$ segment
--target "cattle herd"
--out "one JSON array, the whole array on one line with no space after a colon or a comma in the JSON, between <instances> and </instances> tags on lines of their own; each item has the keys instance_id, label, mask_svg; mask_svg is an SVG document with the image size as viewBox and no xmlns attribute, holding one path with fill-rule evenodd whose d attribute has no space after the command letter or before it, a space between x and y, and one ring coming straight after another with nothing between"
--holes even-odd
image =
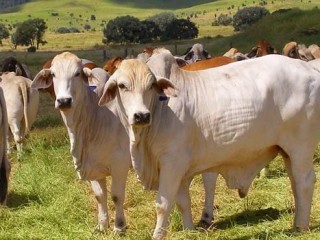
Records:
<instances>
[{"instance_id":1,"label":"cattle herd","mask_svg":"<svg viewBox=\"0 0 320 240\"><path fill-rule=\"evenodd\" d=\"M249 53L243 54L233 47L222 56L211 57L201 44L195 44L182 56L173 56L169 50L164 48L145 48L135 59L112 58L101 67L88 60L78 58L74 53L64 52L47 61L33 79L26 66L11 56L3 61L0 85L0 203L6 204L10 171L9 153L15 146L20 157L26 137L37 115L39 103L39 88L48 91L60 113L69 135L70 150L75 168L80 179L90 181L98 206L98 228L102 231L109 227L107 201L106 176L112 176L111 194L115 207L114 231L123 232L126 228L124 209L126 181L130 167L134 169L141 184L148 190L156 190L156 224L153 234L154 239L164 239L172 207L176 204L181 212L184 229L194 229L189 191L191 181L195 175L202 174L205 198L201 220L202 226L209 227L213 220L214 193L218 174L222 175L229 188L237 189L240 197L245 197L254 178L279 154L283 157L293 192L295 204L293 228L303 231L308 229L315 178L313 156L320 134L320 48L314 44L307 47L292 41L285 45L280 54L266 41L260 40Z\"/></svg>"}]
</instances>

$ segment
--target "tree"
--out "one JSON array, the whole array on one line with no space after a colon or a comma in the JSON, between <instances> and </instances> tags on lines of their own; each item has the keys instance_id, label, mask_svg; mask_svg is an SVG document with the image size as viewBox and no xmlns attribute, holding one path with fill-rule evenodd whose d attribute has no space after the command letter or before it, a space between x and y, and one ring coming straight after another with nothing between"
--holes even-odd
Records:
<instances>
[{"instance_id":1,"label":"tree","mask_svg":"<svg viewBox=\"0 0 320 240\"><path fill-rule=\"evenodd\" d=\"M195 23L194 23L186 19L176 19L171 22L167 27L165 31L162 36L162 40L167 40L174 39L178 40L185 39L190 39L195 38L197 37L199 32L197 26L196 28Z\"/></svg>"},{"instance_id":2,"label":"tree","mask_svg":"<svg viewBox=\"0 0 320 240\"><path fill-rule=\"evenodd\" d=\"M165 31L167 27L172 21L177 19L175 15L173 13L169 12L162 12L164 13L157 14L148 18L147 20L150 21L152 21L156 23L161 31L163 32Z\"/></svg>"},{"instance_id":3,"label":"tree","mask_svg":"<svg viewBox=\"0 0 320 240\"><path fill-rule=\"evenodd\" d=\"M128 15L126 16L117 17L114 19L109 21L103 31L105 38L104 42L106 43L111 42L121 43L121 44L130 42L133 43L139 43L141 38L140 37L142 31L143 33L143 26L141 22L140 22L138 18Z\"/></svg>"},{"instance_id":4,"label":"tree","mask_svg":"<svg viewBox=\"0 0 320 240\"><path fill-rule=\"evenodd\" d=\"M268 10L262 7L248 7L246 8L241 9L234 15L233 20L233 26L236 32L237 31L242 31L244 30L255 23L263 17L269 14L270 14Z\"/></svg>"},{"instance_id":5,"label":"tree","mask_svg":"<svg viewBox=\"0 0 320 240\"><path fill-rule=\"evenodd\" d=\"M48 43L42 39L47 28L46 23L43 19L37 18L35 19L30 19L23 22L17 24L16 31L12 36L12 43L14 44L15 48L19 45L23 46L27 46L36 47L36 49L39 49L39 45L42 44L42 45Z\"/></svg>"},{"instance_id":6,"label":"tree","mask_svg":"<svg viewBox=\"0 0 320 240\"><path fill-rule=\"evenodd\" d=\"M155 40L161 36L161 32L158 26L155 22L146 20L142 21L141 20L142 27L143 25L143 30L140 34L140 43L145 43L150 42L154 40Z\"/></svg>"},{"instance_id":7,"label":"tree","mask_svg":"<svg viewBox=\"0 0 320 240\"><path fill-rule=\"evenodd\" d=\"M2 45L2 40L5 39L9 38L9 31L4 24L0 23L0 45Z\"/></svg>"}]
</instances>

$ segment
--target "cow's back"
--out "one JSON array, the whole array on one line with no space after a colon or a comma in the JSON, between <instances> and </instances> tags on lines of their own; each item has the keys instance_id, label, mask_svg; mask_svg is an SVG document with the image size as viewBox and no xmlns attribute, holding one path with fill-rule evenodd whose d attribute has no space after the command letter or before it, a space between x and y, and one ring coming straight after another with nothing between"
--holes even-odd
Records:
<instances>
[{"instance_id":1,"label":"cow's back","mask_svg":"<svg viewBox=\"0 0 320 240\"><path fill-rule=\"evenodd\" d=\"M240 156L257 156L267 148L278 144L285 135L292 131L299 131L302 125L312 125L315 132L319 132L319 127L315 123L320 117L320 73L304 62L280 56L272 55L253 60L239 62L200 72L189 72L175 69L179 72L171 72L170 80L174 83L179 90L178 97L170 99L168 103L170 110L162 112L161 119L156 119L160 125L160 129L165 129L157 137L155 149L159 148L158 143L164 148L169 147L172 142L184 141L199 169L193 169L200 172L210 165L205 165L210 162L211 167L218 166L222 163L242 161ZM172 135L171 132L179 132L179 135Z\"/></svg>"}]
</instances>

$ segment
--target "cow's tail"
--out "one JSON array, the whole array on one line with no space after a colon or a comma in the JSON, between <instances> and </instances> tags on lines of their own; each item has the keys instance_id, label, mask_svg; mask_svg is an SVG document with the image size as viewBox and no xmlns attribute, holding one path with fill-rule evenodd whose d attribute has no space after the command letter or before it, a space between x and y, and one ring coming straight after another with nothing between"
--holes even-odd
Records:
<instances>
[{"instance_id":1,"label":"cow's tail","mask_svg":"<svg viewBox=\"0 0 320 240\"><path fill-rule=\"evenodd\" d=\"M28 91L27 84L25 83L23 84L21 84L21 89L23 101L24 114L25 128L25 134L26 136L29 132L30 128L29 124L28 109L29 96Z\"/></svg>"},{"instance_id":2,"label":"cow's tail","mask_svg":"<svg viewBox=\"0 0 320 240\"><path fill-rule=\"evenodd\" d=\"M5 101L1 87L0 90L0 105L2 117L2 119L0 119L0 145L3 146L0 150L0 204L5 203L7 197L8 187L8 181L10 169L10 164L7 158L7 138L8 130L7 113Z\"/></svg>"}]
</instances>

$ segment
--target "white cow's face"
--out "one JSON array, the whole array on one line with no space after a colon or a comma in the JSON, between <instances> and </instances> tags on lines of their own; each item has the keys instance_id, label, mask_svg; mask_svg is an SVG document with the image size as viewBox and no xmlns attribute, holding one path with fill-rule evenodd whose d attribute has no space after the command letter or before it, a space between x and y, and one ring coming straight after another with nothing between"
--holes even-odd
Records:
<instances>
[{"instance_id":1,"label":"white cow's face","mask_svg":"<svg viewBox=\"0 0 320 240\"><path fill-rule=\"evenodd\" d=\"M73 54L68 52L64 52L64 53L57 55L52 61L50 69L44 69L39 72L32 83L32 87L37 88L48 88L52 84L53 84L56 97L55 103L55 107L60 110L65 111L72 108L75 104L81 100L80 96L82 89L83 81L87 79L83 73L81 60Z\"/></svg>"},{"instance_id":2,"label":"white cow's face","mask_svg":"<svg viewBox=\"0 0 320 240\"><path fill-rule=\"evenodd\" d=\"M64 59L60 61L53 62L51 69L52 80L54 85L54 89L56 97L55 103L55 107L61 110L66 110L71 108L73 104L77 102L79 93L81 90L80 86L82 79L83 75L81 62L74 59Z\"/></svg>"},{"instance_id":3,"label":"white cow's face","mask_svg":"<svg viewBox=\"0 0 320 240\"><path fill-rule=\"evenodd\" d=\"M158 100L157 98L157 94L162 94L169 93L169 87L172 91L174 88L173 84L163 78L159 83L146 64L139 60L133 59L130 60L124 60L121 64L118 69L111 77L105 85L103 94L99 102L99 105L103 105L117 96L121 111L123 112L131 126L140 127L144 127L150 125L152 120L152 108L154 101Z\"/></svg>"},{"instance_id":4,"label":"white cow's face","mask_svg":"<svg viewBox=\"0 0 320 240\"><path fill-rule=\"evenodd\" d=\"M148 69L138 69L141 71L133 72L126 72L122 71L123 74L118 74L118 76L115 80L117 85L118 96L126 116L127 116L129 124L135 126L148 126L151 122L151 118L150 109L152 104L153 96L155 93L152 88L154 82L155 84L155 79L151 73ZM142 74L133 74L140 72Z\"/></svg>"}]
</instances>

